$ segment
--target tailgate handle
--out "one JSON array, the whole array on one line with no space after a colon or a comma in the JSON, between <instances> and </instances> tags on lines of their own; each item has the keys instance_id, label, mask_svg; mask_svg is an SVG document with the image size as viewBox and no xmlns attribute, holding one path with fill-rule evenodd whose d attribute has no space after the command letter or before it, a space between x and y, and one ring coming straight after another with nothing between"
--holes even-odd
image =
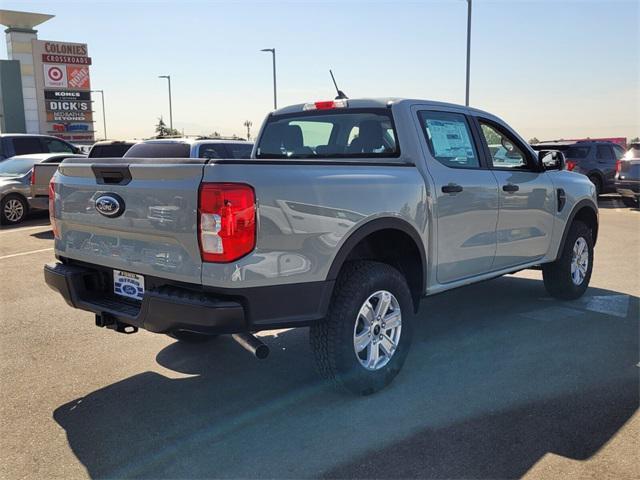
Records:
<instances>
[{"instance_id":1,"label":"tailgate handle","mask_svg":"<svg viewBox=\"0 0 640 480\"><path fill-rule=\"evenodd\" d=\"M93 164L91 167L98 184L107 185L126 185L132 180L128 165L115 165Z\"/></svg>"}]
</instances>

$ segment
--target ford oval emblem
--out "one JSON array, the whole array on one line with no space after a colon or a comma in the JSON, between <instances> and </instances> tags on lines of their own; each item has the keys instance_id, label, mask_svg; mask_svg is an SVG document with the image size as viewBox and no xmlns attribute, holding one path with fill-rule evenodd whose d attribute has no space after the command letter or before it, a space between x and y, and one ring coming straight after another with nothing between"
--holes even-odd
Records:
<instances>
[{"instance_id":1,"label":"ford oval emblem","mask_svg":"<svg viewBox=\"0 0 640 480\"><path fill-rule=\"evenodd\" d=\"M108 193L100 196L95 200L95 209L101 214L107 217L114 218L120 216L124 211L125 207L124 200L119 195L112 193Z\"/></svg>"}]
</instances>

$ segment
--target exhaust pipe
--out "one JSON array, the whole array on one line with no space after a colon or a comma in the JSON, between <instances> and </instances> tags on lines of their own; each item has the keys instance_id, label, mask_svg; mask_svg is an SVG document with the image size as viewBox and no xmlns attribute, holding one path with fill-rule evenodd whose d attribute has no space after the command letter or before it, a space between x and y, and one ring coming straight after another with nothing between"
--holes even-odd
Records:
<instances>
[{"instance_id":1,"label":"exhaust pipe","mask_svg":"<svg viewBox=\"0 0 640 480\"><path fill-rule=\"evenodd\" d=\"M240 333L236 334L232 334L232 338L240 345L259 359L263 359L267 358L270 352L269 347L256 337L254 335L247 333Z\"/></svg>"}]
</instances>

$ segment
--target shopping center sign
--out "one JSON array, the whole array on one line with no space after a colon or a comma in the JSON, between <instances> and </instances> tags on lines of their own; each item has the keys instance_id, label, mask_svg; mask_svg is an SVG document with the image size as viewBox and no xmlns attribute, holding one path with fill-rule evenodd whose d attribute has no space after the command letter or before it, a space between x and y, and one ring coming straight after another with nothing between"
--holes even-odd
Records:
<instances>
[{"instance_id":1,"label":"shopping center sign","mask_svg":"<svg viewBox=\"0 0 640 480\"><path fill-rule=\"evenodd\" d=\"M90 76L91 59L88 55L88 49L86 44L40 40L32 40L34 67L34 71L36 79L36 96L38 104L41 132L65 132L65 135L57 135L64 139L71 132L82 132L83 137L70 139L93 141L93 124Z\"/></svg>"}]
</instances>

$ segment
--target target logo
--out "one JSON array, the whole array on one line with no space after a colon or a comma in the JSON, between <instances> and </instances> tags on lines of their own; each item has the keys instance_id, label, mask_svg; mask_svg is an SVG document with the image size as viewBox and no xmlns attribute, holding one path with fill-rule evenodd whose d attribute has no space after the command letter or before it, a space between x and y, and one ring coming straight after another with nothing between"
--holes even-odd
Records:
<instances>
[{"instance_id":1,"label":"target logo","mask_svg":"<svg viewBox=\"0 0 640 480\"><path fill-rule=\"evenodd\" d=\"M66 70L61 66L53 64L44 64L44 81L45 87L60 87L67 88L67 77Z\"/></svg>"}]
</instances>

